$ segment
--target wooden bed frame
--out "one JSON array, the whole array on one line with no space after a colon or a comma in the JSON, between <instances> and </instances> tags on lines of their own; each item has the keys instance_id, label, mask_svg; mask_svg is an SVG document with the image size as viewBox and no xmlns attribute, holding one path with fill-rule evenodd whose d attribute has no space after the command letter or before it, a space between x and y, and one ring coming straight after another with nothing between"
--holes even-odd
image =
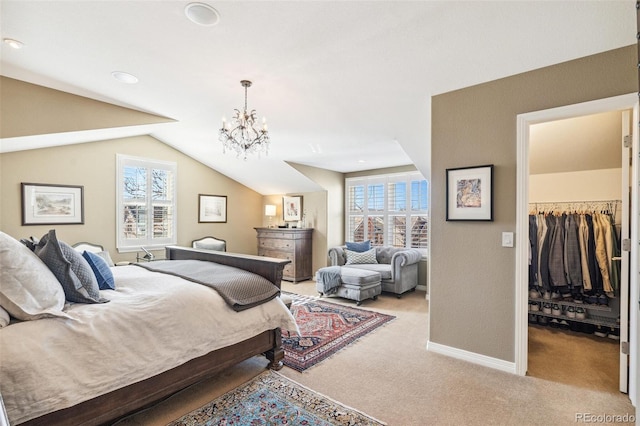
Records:
<instances>
[{"instance_id":1,"label":"wooden bed frame","mask_svg":"<svg viewBox=\"0 0 640 426\"><path fill-rule=\"evenodd\" d=\"M71 407L56 411L25 422L20 425L47 425L99 425L110 424L117 420L154 404L191 385L253 356L263 354L270 361L269 368L280 370L284 356L281 338L281 330L277 328L262 333L239 343L213 351L208 354L191 360L177 367L147 379L80 403ZM166 250L166 258L171 260L192 259L211 261L251 271L265 277L280 289L284 266L291 261L272 258L174 246L168 246Z\"/></svg>"}]
</instances>

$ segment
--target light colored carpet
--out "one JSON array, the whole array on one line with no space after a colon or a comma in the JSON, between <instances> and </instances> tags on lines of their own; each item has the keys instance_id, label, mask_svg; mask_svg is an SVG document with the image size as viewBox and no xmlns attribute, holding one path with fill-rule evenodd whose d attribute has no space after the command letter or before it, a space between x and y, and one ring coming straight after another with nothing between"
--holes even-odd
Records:
<instances>
[{"instance_id":1,"label":"light colored carpet","mask_svg":"<svg viewBox=\"0 0 640 426\"><path fill-rule=\"evenodd\" d=\"M520 377L426 351L427 340L428 304L424 292L416 291L398 299L392 295L383 294L375 301L365 301L361 307L396 316L395 320L303 373L284 367L280 373L307 387L383 421L391 426L428 425L575 425L578 413L634 415L635 411L626 395L532 377ZM259 374L266 365L266 360L256 357L242 363L212 379L198 384L144 412L125 420L122 425L163 425L201 406ZM316 295L314 281L295 284L283 282L283 290L301 294ZM353 302L338 298L322 298L330 301L352 305Z\"/></svg>"}]
</instances>

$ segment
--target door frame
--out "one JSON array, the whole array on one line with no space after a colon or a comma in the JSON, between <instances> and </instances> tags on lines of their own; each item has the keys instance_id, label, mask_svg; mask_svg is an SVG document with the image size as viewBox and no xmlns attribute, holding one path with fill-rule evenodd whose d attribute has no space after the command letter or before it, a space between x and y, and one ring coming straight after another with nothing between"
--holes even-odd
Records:
<instances>
[{"instance_id":1,"label":"door frame","mask_svg":"<svg viewBox=\"0 0 640 426\"><path fill-rule=\"evenodd\" d=\"M615 110L634 109L634 115L638 109L638 93L624 95L522 114L517 115L517 168L516 233L521 238L516 238L515 317L515 373L523 376L527 373L528 357L528 260L529 252L528 237L529 147L529 131L531 125L544 122L600 113ZM638 329L637 319L631 314L630 323L631 370L636 371L638 359L635 350L637 343L634 342ZM638 300L638 293L637 284L633 284L635 274L631 273L630 301ZM629 381L629 394L634 402L637 384L635 375L631 375ZM633 138L633 152L638 153L638 131L634 127ZM632 204L632 217L637 217L637 211L634 215Z\"/></svg>"}]
</instances>

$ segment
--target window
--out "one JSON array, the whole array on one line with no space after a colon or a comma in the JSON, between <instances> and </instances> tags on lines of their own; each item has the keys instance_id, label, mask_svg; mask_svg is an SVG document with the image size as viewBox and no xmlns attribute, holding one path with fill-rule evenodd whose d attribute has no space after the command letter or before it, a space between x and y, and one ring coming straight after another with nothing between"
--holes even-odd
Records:
<instances>
[{"instance_id":1,"label":"window","mask_svg":"<svg viewBox=\"0 0 640 426\"><path fill-rule=\"evenodd\" d=\"M346 240L357 242L371 240L373 246L387 245L397 247L417 248L426 250L428 246L428 182L417 172L399 174L372 176L357 178L347 178L345 182L346 188Z\"/></svg>"},{"instance_id":2,"label":"window","mask_svg":"<svg viewBox=\"0 0 640 426\"><path fill-rule=\"evenodd\" d=\"M176 163L145 159L121 155L117 155L117 174L118 178L117 187L117 247L119 251L137 251L143 246L147 248L161 248L167 245L176 244L176 183L177 167Z\"/></svg>"}]
</instances>

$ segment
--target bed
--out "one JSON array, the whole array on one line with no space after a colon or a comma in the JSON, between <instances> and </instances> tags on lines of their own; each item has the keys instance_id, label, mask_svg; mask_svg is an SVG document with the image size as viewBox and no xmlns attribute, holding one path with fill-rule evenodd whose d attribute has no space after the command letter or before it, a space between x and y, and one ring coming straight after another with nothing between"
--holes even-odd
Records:
<instances>
[{"instance_id":1,"label":"bed","mask_svg":"<svg viewBox=\"0 0 640 426\"><path fill-rule=\"evenodd\" d=\"M67 317L42 318L31 321L12 321L10 325L0 328L0 391L11 425L92 425L107 424L160 401L174 393L252 356L264 354L269 361L269 368L282 368L281 329L298 330L293 317L278 296L253 308L236 311L231 309L215 290L179 277L151 271L135 265L111 267L117 285L115 290L100 290L100 296L109 299L108 303L86 304L78 303L65 305L64 313ZM262 276L279 289L285 260L199 249L172 246L166 248L166 258L170 260L198 260L236 267Z\"/></svg>"}]
</instances>

